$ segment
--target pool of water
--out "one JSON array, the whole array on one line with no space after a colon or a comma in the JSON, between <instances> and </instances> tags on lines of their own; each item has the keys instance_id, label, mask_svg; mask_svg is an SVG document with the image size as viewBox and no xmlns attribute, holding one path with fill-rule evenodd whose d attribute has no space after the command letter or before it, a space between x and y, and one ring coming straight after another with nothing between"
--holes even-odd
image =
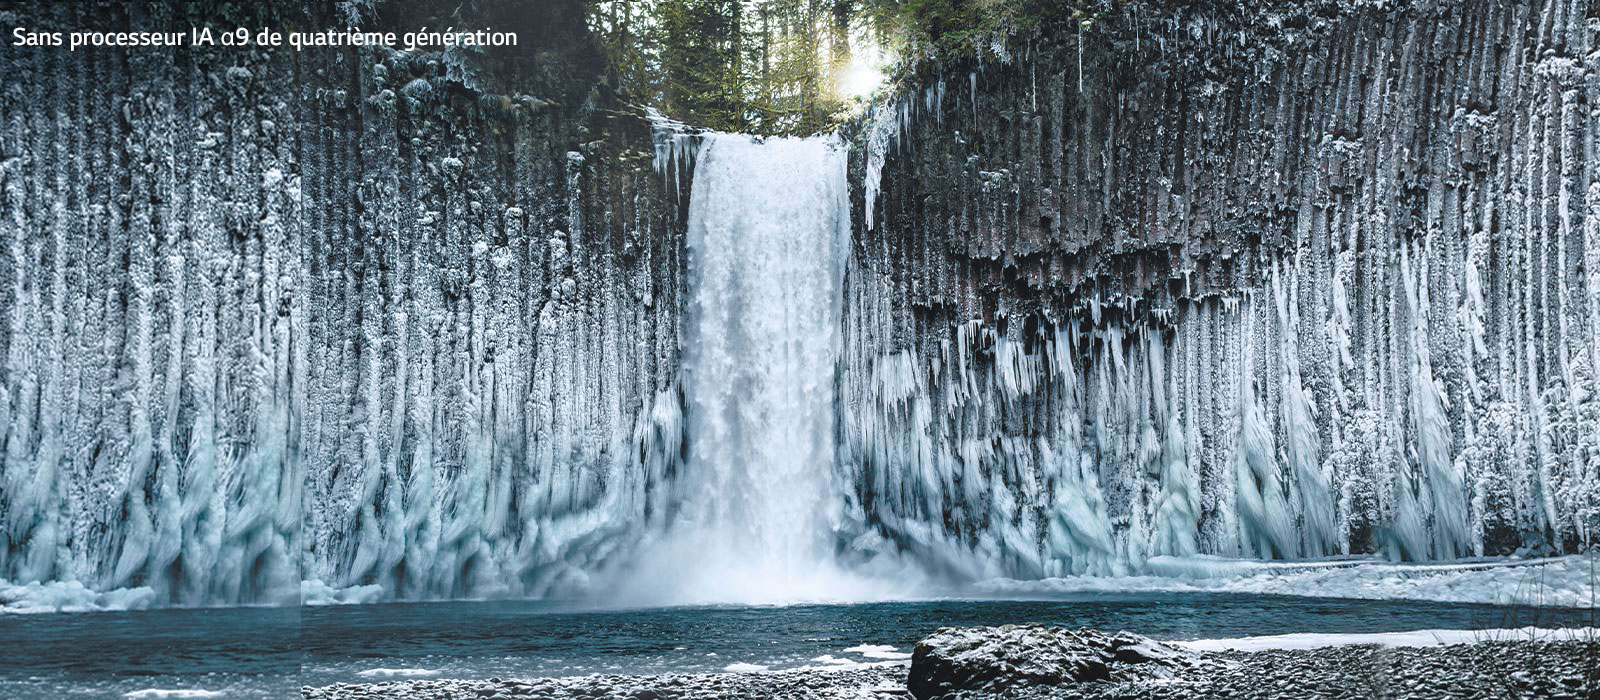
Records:
<instances>
[{"instance_id":1,"label":"pool of water","mask_svg":"<svg viewBox=\"0 0 1600 700\"><path fill-rule=\"evenodd\" d=\"M408 677L513 677L724 670L759 666L774 669L881 660L909 651L915 641L941 626L1037 622L1135 632L1163 639L1223 638L1301 632L1388 632L1438 628L1475 629L1526 625L1569 626L1589 624L1592 611L1397 601L1364 601L1229 594L1071 594L1040 600L949 600L771 607L687 607L626 610L585 610L568 603L526 601L407 603L331 607L198 609L0 616L0 698L116 698L151 690L209 691L226 698L297 698L300 685L377 681Z\"/></svg>"}]
</instances>

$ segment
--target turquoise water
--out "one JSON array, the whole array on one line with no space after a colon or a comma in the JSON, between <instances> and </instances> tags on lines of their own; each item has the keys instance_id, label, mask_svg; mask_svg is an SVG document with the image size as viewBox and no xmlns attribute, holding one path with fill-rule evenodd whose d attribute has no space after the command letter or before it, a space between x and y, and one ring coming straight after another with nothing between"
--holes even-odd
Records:
<instances>
[{"instance_id":1,"label":"turquoise water","mask_svg":"<svg viewBox=\"0 0 1600 700\"><path fill-rule=\"evenodd\" d=\"M1540 624L1552 626L1589 624L1590 610L1535 610L1477 605L1191 593L1187 594L1072 594L1044 600L952 600L773 607L687 607L629 610L585 610L568 603L511 601L385 604L335 607L199 609L0 616L0 698L117 698L151 689L211 691L228 698L297 698L300 685L391 680L400 676L373 671L404 669L431 677L504 677L723 670L736 663L781 669L843 661L871 661L909 650L915 641L940 626L1040 622L1136 632L1163 639L1221 638L1299 632L1386 632L1436 628L1471 629Z\"/></svg>"}]
</instances>

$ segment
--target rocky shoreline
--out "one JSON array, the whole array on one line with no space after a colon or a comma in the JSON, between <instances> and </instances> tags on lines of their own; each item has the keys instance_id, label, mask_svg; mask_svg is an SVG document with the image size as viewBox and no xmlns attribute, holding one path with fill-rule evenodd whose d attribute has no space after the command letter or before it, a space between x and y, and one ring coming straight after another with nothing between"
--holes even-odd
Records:
<instances>
[{"instance_id":1,"label":"rocky shoreline","mask_svg":"<svg viewBox=\"0 0 1600 700\"><path fill-rule=\"evenodd\" d=\"M914 660L838 669L818 668L746 673L665 674L648 676L603 675L517 680L412 680L302 688L305 700L373 700L391 698L427 700L520 700L570 698L637 700L694 700L718 698L828 698L869 700L947 698L1174 700L1189 698L1600 698L1600 641L1494 641L1412 648L1353 645L1291 650L1197 652L1131 635L1107 635L1089 630L1073 631L1031 626L942 630L919 643Z\"/></svg>"}]
</instances>

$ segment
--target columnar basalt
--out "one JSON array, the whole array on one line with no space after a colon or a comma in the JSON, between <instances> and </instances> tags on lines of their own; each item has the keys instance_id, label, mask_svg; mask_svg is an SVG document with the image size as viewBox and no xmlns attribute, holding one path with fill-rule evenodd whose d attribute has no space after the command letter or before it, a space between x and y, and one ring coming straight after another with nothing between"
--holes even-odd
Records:
<instances>
[{"instance_id":1,"label":"columnar basalt","mask_svg":"<svg viewBox=\"0 0 1600 700\"><path fill-rule=\"evenodd\" d=\"M787 482L829 489L819 538L799 537L847 569L971 577L1131 573L1159 555L1300 558L1374 552L1409 561L1583 549L1600 537L1600 165L1600 20L1584 1L1393 3L1120 3L1080 25L996 39L977 57L928 62L844 133L849 144L850 244L831 332L760 347L837 346L837 372L805 387L804 416L835 424L833 440L783 452ZM680 378L691 294L686 237L697 150L710 140L614 96L577 3L551 3L543 15L469 7L525 43L507 50L6 48L0 117L0 581L79 582L96 592L130 588L146 604L297 602L303 593L347 600L525 596L604 588L685 521L737 507L685 493L700 484L749 484L763 473L726 453L699 474ZM334 3L305 13L181 6L39 5L0 9L0 24L185 29L194 24L416 28L432 20L391 4ZM809 351L794 377L830 364ZM776 425L741 415L752 437ZM801 479L807 458L833 475ZM735 266L726 287L756 286ZM783 221L760 220L775 241Z\"/></svg>"},{"instance_id":2,"label":"columnar basalt","mask_svg":"<svg viewBox=\"0 0 1600 700\"><path fill-rule=\"evenodd\" d=\"M1585 2L1130 4L1080 27L920 75L921 87L879 107L860 137L863 205L847 287L843 439L861 523L919 557L977 575L1033 576L1134 570L1151 555L1213 554L1284 559L1371 551L1411 560L1584 548L1600 534L1600 414L1593 375L1600 356L1600 198L1594 105L1600 103L1599 25Z\"/></svg>"},{"instance_id":3,"label":"columnar basalt","mask_svg":"<svg viewBox=\"0 0 1600 700\"><path fill-rule=\"evenodd\" d=\"M675 182L650 171L649 123L595 86L582 20L555 8L523 28L521 52L334 50L6 48L7 78L0 90L0 318L0 461L0 580L80 581L93 590L148 586L155 603L298 602L303 579L338 588L376 585L390 598L533 595L582 581L621 551L630 530L666 512L654 489L682 441L676 377L684 253ZM40 4L6 11L6 25L86 26L107 21L139 31L211 22L328 24L334 17L185 16L179 6L102 7ZM414 18L379 18L412 29Z\"/></svg>"}]
</instances>

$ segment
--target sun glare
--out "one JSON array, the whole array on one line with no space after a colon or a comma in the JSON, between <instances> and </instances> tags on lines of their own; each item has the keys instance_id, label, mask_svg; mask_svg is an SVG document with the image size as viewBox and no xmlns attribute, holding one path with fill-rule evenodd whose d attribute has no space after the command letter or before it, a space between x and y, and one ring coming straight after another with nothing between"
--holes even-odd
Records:
<instances>
[{"instance_id":1,"label":"sun glare","mask_svg":"<svg viewBox=\"0 0 1600 700\"><path fill-rule=\"evenodd\" d=\"M865 99L883 82L884 76L879 67L857 60L853 60L847 69L840 85L845 97L853 99Z\"/></svg>"},{"instance_id":2,"label":"sun glare","mask_svg":"<svg viewBox=\"0 0 1600 700\"><path fill-rule=\"evenodd\" d=\"M884 67L888 63L884 52L877 42L867 36L853 33L851 40L851 60L840 79L839 86L842 96L848 99L866 99L885 81Z\"/></svg>"}]
</instances>

